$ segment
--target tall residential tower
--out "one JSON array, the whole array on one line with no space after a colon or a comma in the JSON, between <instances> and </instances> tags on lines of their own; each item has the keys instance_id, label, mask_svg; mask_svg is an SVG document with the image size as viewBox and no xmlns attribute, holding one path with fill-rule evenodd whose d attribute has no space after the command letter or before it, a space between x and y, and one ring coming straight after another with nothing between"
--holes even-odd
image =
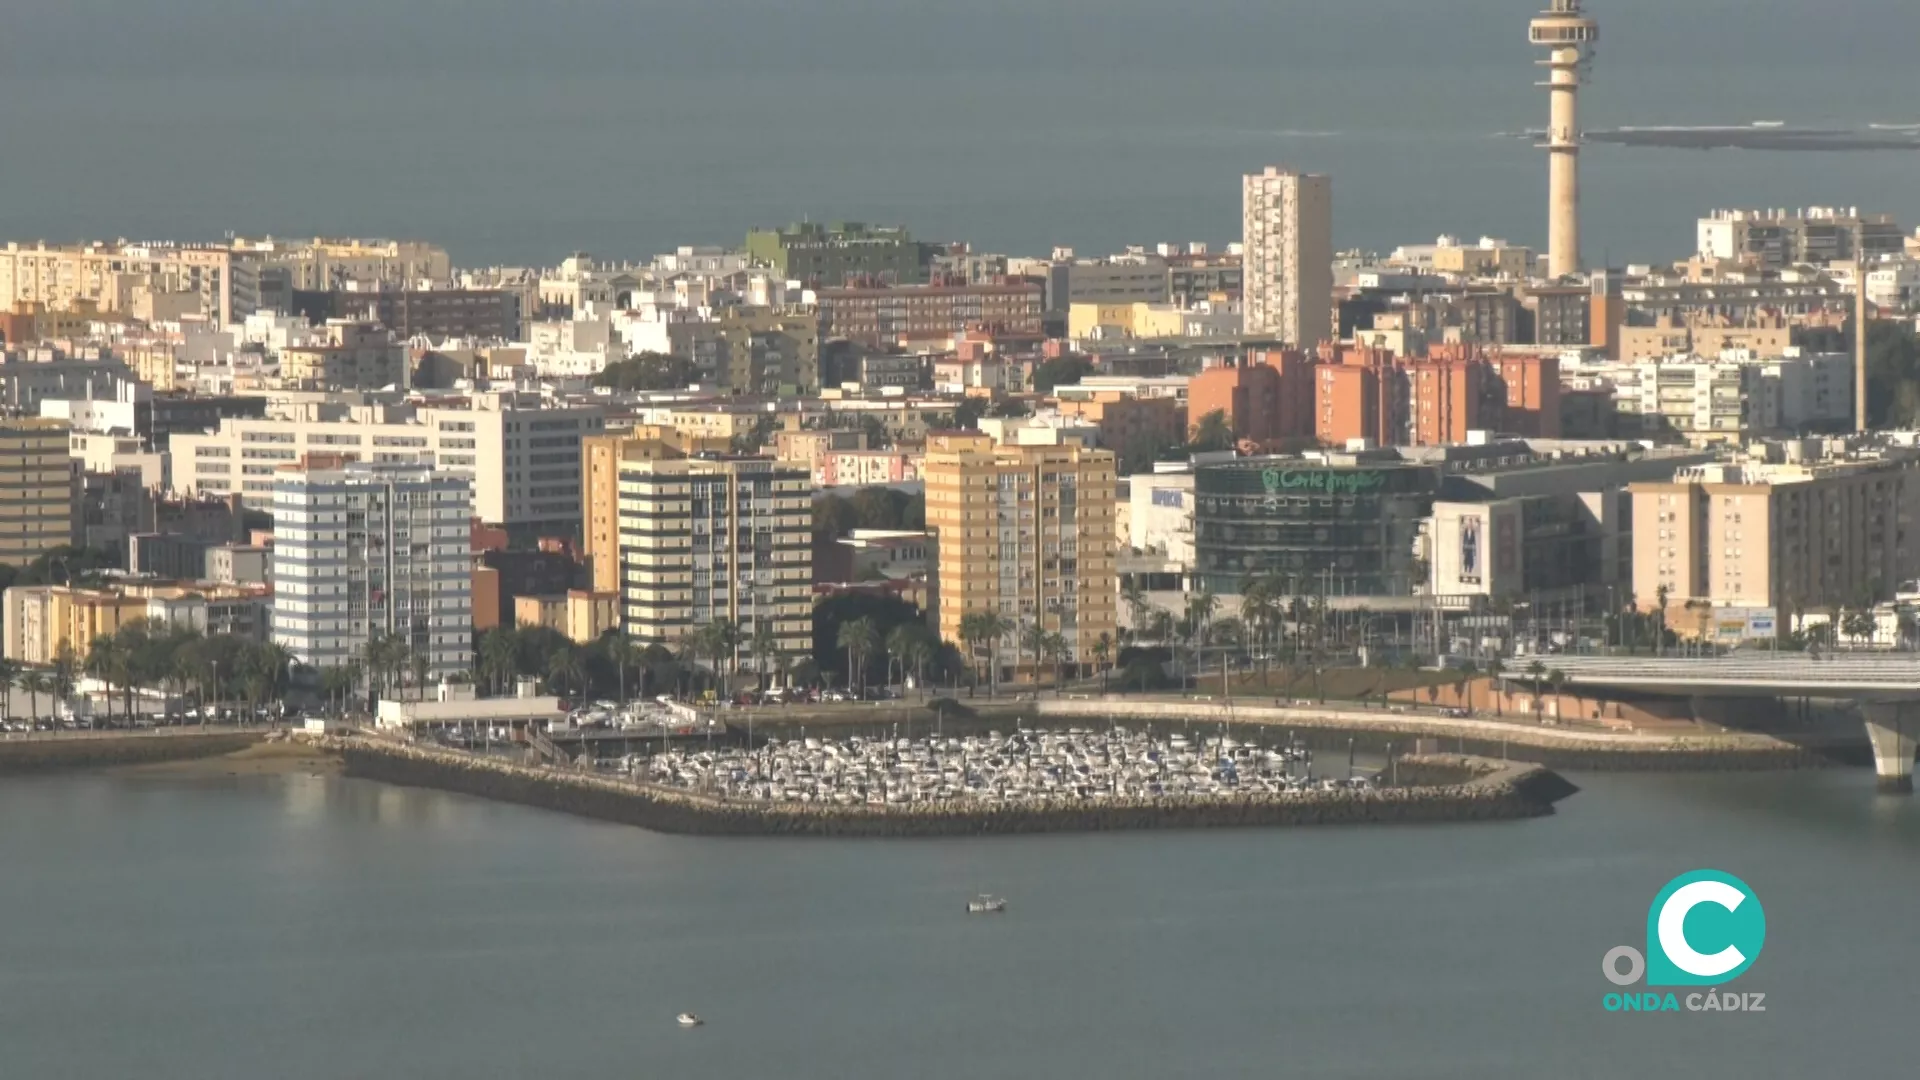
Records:
<instances>
[{"instance_id":1,"label":"tall residential tower","mask_svg":"<svg viewBox=\"0 0 1920 1080\"><path fill-rule=\"evenodd\" d=\"M1264 172L1243 177L1243 288L1244 330L1250 335L1273 335L1288 344L1307 350L1332 337L1332 209L1330 176L1304 174L1270 166Z\"/></svg>"},{"instance_id":2,"label":"tall residential tower","mask_svg":"<svg viewBox=\"0 0 1920 1080\"><path fill-rule=\"evenodd\" d=\"M1551 0L1551 6L1530 23L1531 44L1549 49L1547 58L1537 62L1549 71L1548 81L1542 84L1550 89L1550 118L1546 141L1550 164L1549 275L1556 278L1580 272L1578 157L1581 133L1577 121L1577 92L1581 76L1587 71L1598 36L1597 24L1582 13L1582 0Z\"/></svg>"}]
</instances>

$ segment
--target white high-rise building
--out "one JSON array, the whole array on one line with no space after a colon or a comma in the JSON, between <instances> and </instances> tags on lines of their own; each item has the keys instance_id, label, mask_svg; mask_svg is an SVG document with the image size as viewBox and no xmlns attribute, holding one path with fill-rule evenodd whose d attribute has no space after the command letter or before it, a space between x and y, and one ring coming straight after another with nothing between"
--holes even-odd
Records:
<instances>
[{"instance_id":1,"label":"white high-rise building","mask_svg":"<svg viewBox=\"0 0 1920 1080\"><path fill-rule=\"evenodd\" d=\"M1331 178L1325 175L1304 174L1269 165L1264 172L1243 177L1243 294L1244 330L1249 335L1274 335L1288 344L1309 349L1333 337L1332 208Z\"/></svg>"},{"instance_id":2,"label":"white high-rise building","mask_svg":"<svg viewBox=\"0 0 1920 1080\"><path fill-rule=\"evenodd\" d=\"M324 669L362 659L366 644L377 635L397 636L417 656L427 656L430 680L469 670L471 662L471 488L466 478L439 474L429 465L313 462L283 467L273 478L274 541L271 564L273 637L301 663Z\"/></svg>"}]
</instances>

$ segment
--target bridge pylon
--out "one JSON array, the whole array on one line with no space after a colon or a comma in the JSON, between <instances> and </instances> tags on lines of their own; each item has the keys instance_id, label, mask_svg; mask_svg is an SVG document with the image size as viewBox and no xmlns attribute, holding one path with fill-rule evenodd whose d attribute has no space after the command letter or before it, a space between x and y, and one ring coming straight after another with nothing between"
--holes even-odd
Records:
<instances>
[{"instance_id":1,"label":"bridge pylon","mask_svg":"<svg viewBox=\"0 0 1920 1080\"><path fill-rule=\"evenodd\" d=\"M1883 793L1910 794L1914 792L1913 775L1917 748L1920 748L1920 702L1862 702L1861 707L1874 756L1878 790Z\"/></svg>"}]
</instances>

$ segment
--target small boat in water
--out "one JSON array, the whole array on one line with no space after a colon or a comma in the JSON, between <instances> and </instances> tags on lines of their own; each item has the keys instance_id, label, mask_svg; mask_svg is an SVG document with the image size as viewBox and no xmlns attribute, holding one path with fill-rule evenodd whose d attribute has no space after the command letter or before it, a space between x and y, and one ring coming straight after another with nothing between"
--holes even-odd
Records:
<instances>
[{"instance_id":1,"label":"small boat in water","mask_svg":"<svg viewBox=\"0 0 1920 1080\"><path fill-rule=\"evenodd\" d=\"M677 1023L683 1027L695 1027L703 1025L704 1021L696 1015L688 1012L684 1012L677 1015Z\"/></svg>"},{"instance_id":2,"label":"small boat in water","mask_svg":"<svg viewBox=\"0 0 1920 1080\"><path fill-rule=\"evenodd\" d=\"M987 894L982 894L969 902L967 909L969 913L1004 913L1006 909L1006 901L1002 898L993 897Z\"/></svg>"}]
</instances>

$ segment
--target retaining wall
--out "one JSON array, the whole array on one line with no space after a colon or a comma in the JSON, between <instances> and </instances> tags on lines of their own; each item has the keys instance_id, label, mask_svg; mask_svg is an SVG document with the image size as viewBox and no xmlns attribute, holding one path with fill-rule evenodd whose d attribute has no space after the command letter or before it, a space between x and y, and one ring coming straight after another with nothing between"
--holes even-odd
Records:
<instances>
[{"instance_id":1,"label":"retaining wall","mask_svg":"<svg viewBox=\"0 0 1920 1080\"><path fill-rule=\"evenodd\" d=\"M205 734L139 734L26 738L0 741L0 776L59 770L129 765L212 757L237 752L264 738L260 732L217 732Z\"/></svg>"}]
</instances>

